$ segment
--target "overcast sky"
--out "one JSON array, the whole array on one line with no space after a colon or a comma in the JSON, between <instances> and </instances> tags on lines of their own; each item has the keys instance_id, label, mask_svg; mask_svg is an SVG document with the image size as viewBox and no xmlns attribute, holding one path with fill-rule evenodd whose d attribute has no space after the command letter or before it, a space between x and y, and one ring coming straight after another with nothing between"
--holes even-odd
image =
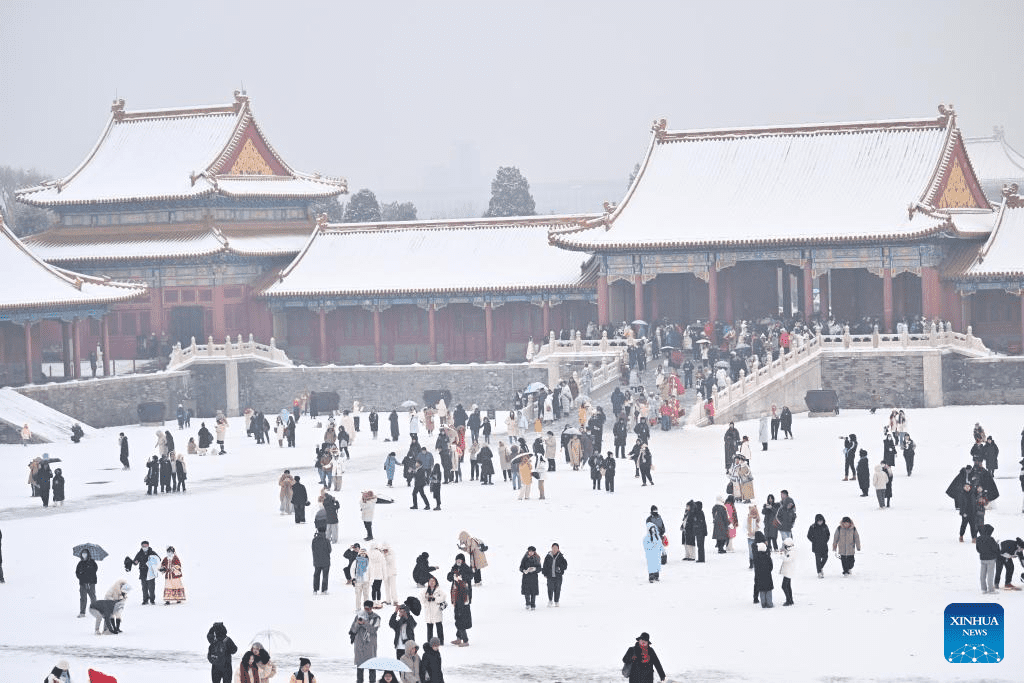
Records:
<instances>
[{"instance_id":1,"label":"overcast sky","mask_svg":"<svg viewBox=\"0 0 1024 683\"><path fill-rule=\"evenodd\" d=\"M1004 125L1010 143L1024 151L1024 50L1021 39L1021 2L663 2L546 1L540 2L280 2L1 0L0 5L0 165L36 168L54 176L66 175L86 156L103 128L115 93L132 109L228 102L243 82L260 123L278 152L297 169L347 177L351 188L370 187L384 195L457 181L449 167L479 164L479 173L489 179L498 165L517 165L532 183L621 179L623 184L646 148L652 118L667 117L670 129L933 116L940 101L954 104L966 134L988 134L994 124Z\"/></svg>"}]
</instances>

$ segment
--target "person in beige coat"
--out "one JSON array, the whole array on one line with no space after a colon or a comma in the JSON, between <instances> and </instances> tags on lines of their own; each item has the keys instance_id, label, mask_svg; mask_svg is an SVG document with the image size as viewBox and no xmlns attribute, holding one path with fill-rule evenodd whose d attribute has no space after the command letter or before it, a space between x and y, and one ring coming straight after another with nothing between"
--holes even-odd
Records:
<instances>
[{"instance_id":1,"label":"person in beige coat","mask_svg":"<svg viewBox=\"0 0 1024 683\"><path fill-rule=\"evenodd\" d=\"M840 557L844 577L849 576L855 563L855 551L861 551L861 545L858 531L850 517L843 517L840 525L836 530L833 536L833 549Z\"/></svg>"},{"instance_id":2,"label":"person in beige coat","mask_svg":"<svg viewBox=\"0 0 1024 683\"><path fill-rule=\"evenodd\" d=\"M519 494L518 499L521 500L530 498L530 494L532 482L532 457L528 451L519 457L517 462L512 466L518 466L520 478L522 483Z\"/></svg>"},{"instance_id":3,"label":"person in beige coat","mask_svg":"<svg viewBox=\"0 0 1024 683\"><path fill-rule=\"evenodd\" d=\"M420 678L420 667L421 659L418 653L418 647L415 641L410 640L405 642L405 653L399 660L406 665L411 671L401 673L401 683L421 683Z\"/></svg>"},{"instance_id":4,"label":"person in beige coat","mask_svg":"<svg viewBox=\"0 0 1024 683\"><path fill-rule=\"evenodd\" d=\"M279 495L280 505L280 515L289 515L293 514L293 510L291 501L292 495L292 487L294 483L294 479L290 473L286 468L279 479L279 483L280 491Z\"/></svg>"},{"instance_id":5,"label":"person in beige coat","mask_svg":"<svg viewBox=\"0 0 1024 683\"><path fill-rule=\"evenodd\" d=\"M468 553L469 557L469 566L473 570L474 584L477 586L482 585L482 577L481 570L489 565L484 550L481 549L481 543L478 538L471 537L467 531L463 531L459 534L457 547L464 552Z\"/></svg>"}]
</instances>

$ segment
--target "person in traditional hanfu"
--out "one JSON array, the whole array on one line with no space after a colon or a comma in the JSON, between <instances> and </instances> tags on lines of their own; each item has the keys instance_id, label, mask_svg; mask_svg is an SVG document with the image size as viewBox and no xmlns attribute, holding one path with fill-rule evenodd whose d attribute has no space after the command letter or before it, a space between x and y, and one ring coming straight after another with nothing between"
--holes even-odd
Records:
<instances>
[{"instance_id":1,"label":"person in traditional hanfu","mask_svg":"<svg viewBox=\"0 0 1024 683\"><path fill-rule=\"evenodd\" d=\"M173 600L178 605L186 599L184 586L181 580L182 574L182 567L181 562L173 546L169 546L166 550L166 555L160 565L160 571L164 574L165 580L163 596L166 605L170 605Z\"/></svg>"}]
</instances>

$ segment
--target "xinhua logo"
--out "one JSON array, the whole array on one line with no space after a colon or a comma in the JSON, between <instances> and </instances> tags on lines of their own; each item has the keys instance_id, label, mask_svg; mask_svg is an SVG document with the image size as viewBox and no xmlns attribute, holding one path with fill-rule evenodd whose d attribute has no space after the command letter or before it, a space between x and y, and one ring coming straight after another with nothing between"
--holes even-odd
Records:
<instances>
[{"instance_id":1,"label":"xinhua logo","mask_svg":"<svg viewBox=\"0 0 1024 683\"><path fill-rule=\"evenodd\" d=\"M953 603L946 607L944 615L944 656L949 663L999 663L1004 657L1004 609L997 603Z\"/></svg>"}]
</instances>

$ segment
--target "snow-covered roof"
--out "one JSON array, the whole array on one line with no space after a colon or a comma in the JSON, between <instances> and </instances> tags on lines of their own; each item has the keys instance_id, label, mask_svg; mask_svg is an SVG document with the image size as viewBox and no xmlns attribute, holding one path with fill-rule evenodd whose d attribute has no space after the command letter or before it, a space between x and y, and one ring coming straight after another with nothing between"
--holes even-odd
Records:
<instances>
[{"instance_id":1,"label":"snow-covered roof","mask_svg":"<svg viewBox=\"0 0 1024 683\"><path fill-rule=\"evenodd\" d=\"M1008 145L1005 139L1002 129L997 128L992 136L965 138L964 142L969 156L979 178L982 182L991 181L997 181L1002 183L1024 179L1024 156Z\"/></svg>"},{"instance_id":2,"label":"snow-covered roof","mask_svg":"<svg viewBox=\"0 0 1024 683\"><path fill-rule=\"evenodd\" d=\"M985 245L980 249L974 262L960 277L966 279L992 279L1002 277L1024 277L1024 197L1008 191L1000 210L996 226ZM1016 193L1017 189L1014 185L1011 189Z\"/></svg>"},{"instance_id":3,"label":"snow-covered roof","mask_svg":"<svg viewBox=\"0 0 1024 683\"><path fill-rule=\"evenodd\" d=\"M591 257L551 246L547 238L549 229L596 217L584 215L515 218L324 225L315 231L304 249L282 273L279 280L261 290L266 297L284 297L323 295L369 295L429 292L537 291L575 288L583 285L589 273L583 269Z\"/></svg>"},{"instance_id":4,"label":"snow-covered roof","mask_svg":"<svg viewBox=\"0 0 1024 683\"><path fill-rule=\"evenodd\" d=\"M75 228L56 228L26 238L25 244L41 258L50 263L60 263L165 259L209 256L218 253L233 253L246 256L293 256L301 251L308 240L311 229L308 224L303 223L286 228L247 226L243 229L216 226L168 224L143 226L132 226L130 232Z\"/></svg>"},{"instance_id":5,"label":"snow-covered roof","mask_svg":"<svg viewBox=\"0 0 1024 683\"><path fill-rule=\"evenodd\" d=\"M301 173L290 168L272 148L255 121L247 97L236 92L234 103L224 105L158 110L125 111L123 99L115 101L107 126L88 157L69 176L17 191L17 199L28 204L46 207L159 200L181 200L218 194L231 197L318 198L338 195L346 191L346 181Z\"/></svg>"},{"instance_id":6,"label":"snow-covered roof","mask_svg":"<svg viewBox=\"0 0 1024 683\"><path fill-rule=\"evenodd\" d=\"M69 308L111 303L129 300L146 292L146 285L111 281L107 279L77 274L47 264L22 243L7 227L0 216L0 261L2 265L4 286L0 288L0 310Z\"/></svg>"},{"instance_id":7,"label":"snow-covered roof","mask_svg":"<svg viewBox=\"0 0 1024 683\"><path fill-rule=\"evenodd\" d=\"M981 191L963 147L952 110L941 107L939 118L871 122L669 132L664 120L656 121L647 155L625 199L617 206L607 206L605 215L582 226L552 230L551 242L568 248L593 251L677 247L732 246L795 243L805 244L881 239L907 239L938 232L988 234L994 214ZM961 227L959 216L973 216Z\"/></svg>"}]
</instances>

